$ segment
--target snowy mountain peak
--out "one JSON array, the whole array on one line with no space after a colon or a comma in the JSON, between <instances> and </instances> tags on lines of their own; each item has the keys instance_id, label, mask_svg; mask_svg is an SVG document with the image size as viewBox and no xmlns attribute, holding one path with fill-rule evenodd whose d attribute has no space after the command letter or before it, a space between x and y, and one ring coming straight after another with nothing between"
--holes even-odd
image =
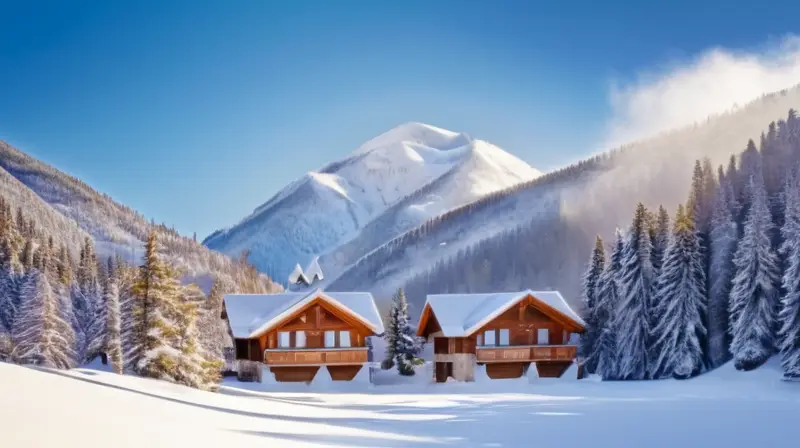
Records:
<instances>
[{"instance_id":1,"label":"snowy mountain peak","mask_svg":"<svg viewBox=\"0 0 800 448\"><path fill-rule=\"evenodd\" d=\"M250 261L273 278L288 278L294 264L299 262L331 278L366 253L401 233L443 212L476 200L485 195L537 177L541 174L527 164L496 146L463 134L416 122L409 122L394 128L368 141L347 157L306 174L286 187L233 227L214 233L203 242L209 247L229 254L238 254L245 250L250 252ZM351 247L343 251L337 250L347 243ZM314 272L305 272L306 278Z\"/></svg>"},{"instance_id":2,"label":"snowy mountain peak","mask_svg":"<svg viewBox=\"0 0 800 448\"><path fill-rule=\"evenodd\" d=\"M413 144L444 151L462 147L470 143L473 139L467 134L454 132L419 122L409 122L398 126L383 133L365 143L355 151L355 154L361 154L382 147L395 146L402 143Z\"/></svg>"}]
</instances>

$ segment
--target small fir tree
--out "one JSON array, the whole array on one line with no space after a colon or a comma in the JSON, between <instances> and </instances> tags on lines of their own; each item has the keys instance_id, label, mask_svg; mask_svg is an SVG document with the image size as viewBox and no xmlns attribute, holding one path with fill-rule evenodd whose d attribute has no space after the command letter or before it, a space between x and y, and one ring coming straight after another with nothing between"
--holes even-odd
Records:
<instances>
[{"instance_id":1,"label":"small fir tree","mask_svg":"<svg viewBox=\"0 0 800 448\"><path fill-rule=\"evenodd\" d=\"M781 233L783 240L780 250L787 260L787 264L783 277L783 288L785 292L781 300L781 306L779 316L780 329L779 334L781 361L785 377L795 379L800 378L800 184L796 172L790 174L784 187L785 209L785 218Z\"/></svg>"},{"instance_id":2,"label":"small fir tree","mask_svg":"<svg viewBox=\"0 0 800 448\"><path fill-rule=\"evenodd\" d=\"M699 374L703 365L703 354L701 341L706 331L702 321L705 293L705 283L702 255L698 236L691 218L684 213L683 207L679 205L675 220L673 234L666 252L661 274L658 281L656 314L661 317L653 329L653 350L654 356L650 364L650 377L656 379L668 376L684 379Z\"/></svg>"},{"instance_id":3,"label":"small fir tree","mask_svg":"<svg viewBox=\"0 0 800 448\"><path fill-rule=\"evenodd\" d=\"M585 368L590 372L594 373L596 368L595 360L590 356L595 350L595 345L601 331L596 314L597 298L597 286L605 266L605 253L602 239L597 236L590 260L586 271L583 278L582 299L586 317L586 330L581 340L581 354L585 361Z\"/></svg>"},{"instance_id":4,"label":"small fir tree","mask_svg":"<svg viewBox=\"0 0 800 448\"><path fill-rule=\"evenodd\" d=\"M736 271L730 295L730 329L732 336L731 351L737 370L751 370L763 364L775 351L776 316L778 297L776 286L779 278L778 259L772 248L769 235L773 227L768 207L766 195L761 177L753 175L749 181L750 205L744 227L743 236L740 241L734 259Z\"/></svg>"}]
</instances>

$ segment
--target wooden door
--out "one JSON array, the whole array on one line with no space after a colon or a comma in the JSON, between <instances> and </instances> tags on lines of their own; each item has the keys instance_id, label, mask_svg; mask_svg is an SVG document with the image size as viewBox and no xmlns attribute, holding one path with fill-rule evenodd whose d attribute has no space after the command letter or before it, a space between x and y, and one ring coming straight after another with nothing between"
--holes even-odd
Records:
<instances>
[{"instance_id":1,"label":"wooden door","mask_svg":"<svg viewBox=\"0 0 800 448\"><path fill-rule=\"evenodd\" d=\"M446 382L448 377L452 376L453 372L453 367L452 362L436 362L435 365L436 382L442 383Z\"/></svg>"}]
</instances>

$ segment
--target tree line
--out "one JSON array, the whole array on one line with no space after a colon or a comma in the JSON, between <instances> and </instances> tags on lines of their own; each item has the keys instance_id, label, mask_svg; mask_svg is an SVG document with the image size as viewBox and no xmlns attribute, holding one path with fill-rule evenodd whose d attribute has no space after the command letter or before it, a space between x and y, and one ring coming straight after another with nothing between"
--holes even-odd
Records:
<instances>
[{"instance_id":1,"label":"tree line","mask_svg":"<svg viewBox=\"0 0 800 448\"><path fill-rule=\"evenodd\" d=\"M609 380L631 380L692 377L732 360L737 370L753 370L779 352L785 377L800 378L800 122L794 109L789 111L787 119L771 123L757 145L751 139L742 153L731 157L727 165L714 170L709 160L696 161L687 203L678 205L672 220L662 206L654 213L640 203L627 230L617 230L606 258L606 248L599 235L583 278L583 298L588 328L580 346L587 370Z\"/></svg>"},{"instance_id":2,"label":"tree line","mask_svg":"<svg viewBox=\"0 0 800 448\"><path fill-rule=\"evenodd\" d=\"M99 261L91 240L86 238L76 261L66 246L55 247L54 240L19 208L13 213L8 202L0 196L0 360L63 369L83 365L99 358L115 371L162 379L202 389L212 389L218 381L223 365L225 348L231 345L228 329L221 317L224 293L258 288L252 284L260 277L252 266L242 269L243 284L234 284L225 277L215 280L207 296L196 284L182 284L182 273L165 259L158 231L154 231L148 236L143 259L139 266L131 265L119 256Z\"/></svg>"}]
</instances>

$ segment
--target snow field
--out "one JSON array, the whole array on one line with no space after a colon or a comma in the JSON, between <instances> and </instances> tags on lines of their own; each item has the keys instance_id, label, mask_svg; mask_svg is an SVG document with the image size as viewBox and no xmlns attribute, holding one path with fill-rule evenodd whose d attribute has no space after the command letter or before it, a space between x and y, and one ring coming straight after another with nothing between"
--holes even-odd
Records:
<instances>
[{"instance_id":1,"label":"snow field","mask_svg":"<svg viewBox=\"0 0 800 448\"><path fill-rule=\"evenodd\" d=\"M256 392L239 388L247 383L226 382L220 393L203 392L163 382L88 369L52 372L0 363L0 392L4 406L0 407L0 437L8 447L74 446L87 447L179 446L360 447L475 447L558 446L585 442L594 447L796 447L794 419L800 409L800 384L782 381L776 361L756 371L742 374L729 365L695 379L684 381L631 382L565 381L556 379L512 380L473 383L429 384L423 371L409 379L384 371L376 373L377 386L346 392Z\"/></svg>"}]
</instances>

